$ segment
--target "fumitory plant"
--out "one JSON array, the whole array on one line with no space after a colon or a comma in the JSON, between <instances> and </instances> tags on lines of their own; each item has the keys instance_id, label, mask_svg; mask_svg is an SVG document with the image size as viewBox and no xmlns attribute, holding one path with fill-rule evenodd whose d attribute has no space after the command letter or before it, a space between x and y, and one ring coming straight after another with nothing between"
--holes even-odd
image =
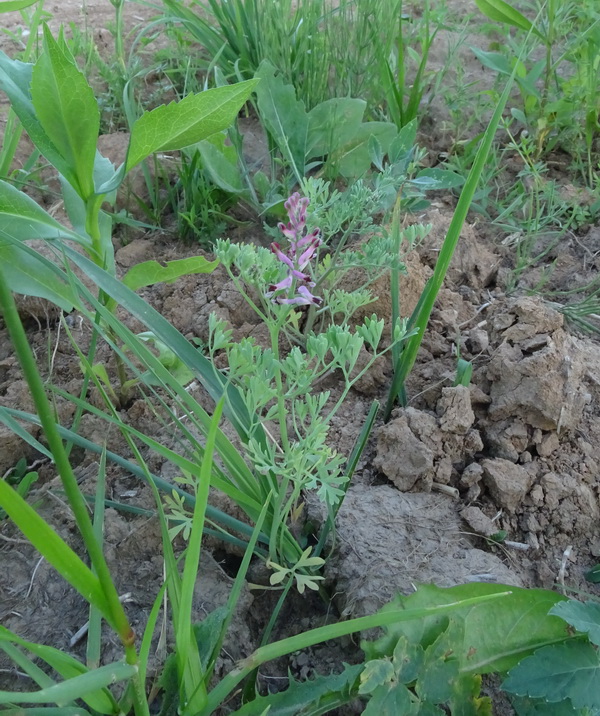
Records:
<instances>
[{"instance_id":1,"label":"fumitory plant","mask_svg":"<svg viewBox=\"0 0 600 716\"><path fill-rule=\"evenodd\" d=\"M352 293L327 288L322 276L332 274L330 257L327 253L319 262L319 252L325 248L320 229L307 224L308 199L295 192L285 203L289 221L278 225L283 241L272 243L270 249L219 240L215 253L238 289L267 327L269 337L268 346L264 347L247 337L238 343L232 341L232 332L223 321L212 314L209 321L208 353L214 364L220 351L226 354L229 380L240 393L256 429L268 426L269 441L255 440L251 427L246 448L254 469L264 475L264 490L275 495L269 558L277 566L279 537L276 532L299 512L303 490L315 490L332 515L339 507L349 480L345 457L327 443L332 419L345 400L351 388L372 366L376 359L406 338L406 329L402 320L395 323L391 345L380 347L385 322L373 315L352 328L348 320L358 306L368 303L372 298L367 290L358 291L358 301ZM301 325L306 308L318 310L320 316L341 317L338 323L324 318L319 323L320 333L302 331ZM334 371L342 376L342 389L339 395L316 388ZM386 237L379 239L378 262L392 264ZM346 270L351 264L342 253L337 265ZM371 260L367 249L364 254L352 251L352 257ZM285 352L282 336L289 340Z\"/></svg>"}]
</instances>

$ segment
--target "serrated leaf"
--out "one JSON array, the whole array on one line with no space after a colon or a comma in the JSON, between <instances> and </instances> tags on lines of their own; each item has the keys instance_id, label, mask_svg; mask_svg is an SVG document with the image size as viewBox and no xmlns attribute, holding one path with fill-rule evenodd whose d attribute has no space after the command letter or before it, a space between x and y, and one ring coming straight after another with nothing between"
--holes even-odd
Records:
<instances>
[{"instance_id":1,"label":"serrated leaf","mask_svg":"<svg viewBox=\"0 0 600 716\"><path fill-rule=\"evenodd\" d=\"M398 682L391 685L381 686L375 690L363 712L363 716L410 716L417 713L418 704L407 688L402 684Z\"/></svg>"},{"instance_id":2,"label":"serrated leaf","mask_svg":"<svg viewBox=\"0 0 600 716\"><path fill-rule=\"evenodd\" d=\"M396 674L396 678L403 683L410 684L416 680L422 668L424 657L424 653L422 648L419 643L410 642L406 637L402 636L398 641L393 653L393 663Z\"/></svg>"},{"instance_id":3,"label":"serrated leaf","mask_svg":"<svg viewBox=\"0 0 600 716\"><path fill-rule=\"evenodd\" d=\"M578 631L586 633L591 642L600 647L600 604L596 602L590 601L584 603L574 600L570 600L555 605L550 609L549 613L557 616L563 619Z\"/></svg>"},{"instance_id":4,"label":"serrated leaf","mask_svg":"<svg viewBox=\"0 0 600 716\"><path fill-rule=\"evenodd\" d=\"M598 652L591 644L576 640L565 643L544 647L519 663L509 674L502 686L506 691L522 696L529 696L535 698L543 698L551 703L560 702L568 697L575 708L600 709L600 664Z\"/></svg>"},{"instance_id":5,"label":"serrated leaf","mask_svg":"<svg viewBox=\"0 0 600 716\"><path fill-rule=\"evenodd\" d=\"M573 716L578 713L581 716L593 716L588 712L576 711L569 700L565 700L558 703L549 703L543 700L537 699L533 699L511 695L510 701L518 716Z\"/></svg>"},{"instance_id":6,"label":"serrated leaf","mask_svg":"<svg viewBox=\"0 0 600 716\"><path fill-rule=\"evenodd\" d=\"M44 26L44 51L33 68L31 86L31 99L38 119L43 130L63 159L72 175L67 177L79 195L84 199L92 196L95 192L93 177L94 165L100 120L100 112L92 89L65 46L57 44L46 24Z\"/></svg>"},{"instance_id":7,"label":"serrated leaf","mask_svg":"<svg viewBox=\"0 0 600 716\"><path fill-rule=\"evenodd\" d=\"M387 659L378 659L367 662L360 677L360 685L358 693L362 695L373 693L379 687L385 685L389 685L395 677L395 668L391 661Z\"/></svg>"},{"instance_id":8,"label":"serrated leaf","mask_svg":"<svg viewBox=\"0 0 600 716\"><path fill-rule=\"evenodd\" d=\"M346 665L343 672L337 675L321 676L301 683L291 680L290 685L285 691L258 697L234 712L231 716L255 716L269 707L268 716L296 716L301 713L307 716L314 712L319 714L327 712L319 710L319 704L336 696L340 699L336 703L346 703L342 699L352 700L354 687L363 668L361 664L353 666Z\"/></svg>"},{"instance_id":9,"label":"serrated leaf","mask_svg":"<svg viewBox=\"0 0 600 716\"><path fill-rule=\"evenodd\" d=\"M423 664L416 685L416 691L421 700L439 704L449 701L452 695L452 688L459 675L459 662L456 647L461 644L464 638L464 626L459 620L451 619L448 628L425 650Z\"/></svg>"},{"instance_id":10,"label":"serrated leaf","mask_svg":"<svg viewBox=\"0 0 600 716\"><path fill-rule=\"evenodd\" d=\"M128 171L148 156L156 152L178 150L196 143L213 134L229 127L259 81L255 79L228 86L212 89L196 94L189 95L180 101L160 106L153 110L142 115L133 125L125 170Z\"/></svg>"},{"instance_id":11,"label":"serrated leaf","mask_svg":"<svg viewBox=\"0 0 600 716\"><path fill-rule=\"evenodd\" d=\"M135 265L123 276L122 281L125 285L134 290L159 283L171 283L183 276L201 273L211 273L218 265L219 261L209 261L201 256L197 256L166 262L164 266L153 260L140 263Z\"/></svg>"}]
</instances>

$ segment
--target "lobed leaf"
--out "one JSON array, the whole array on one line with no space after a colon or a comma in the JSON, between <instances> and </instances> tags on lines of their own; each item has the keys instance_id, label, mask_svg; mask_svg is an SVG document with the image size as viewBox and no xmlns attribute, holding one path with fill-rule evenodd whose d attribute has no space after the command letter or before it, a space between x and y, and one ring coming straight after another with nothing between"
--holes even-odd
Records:
<instances>
[{"instance_id":1,"label":"lobed leaf","mask_svg":"<svg viewBox=\"0 0 600 716\"><path fill-rule=\"evenodd\" d=\"M576 709L587 708L593 710L600 710L600 662L598 653L593 645L578 640L543 648L521 662L509 674L502 686L507 691L521 696L540 697L551 703L561 702L568 698Z\"/></svg>"},{"instance_id":2,"label":"lobed leaf","mask_svg":"<svg viewBox=\"0 0 600 716\"><path fill-rule=\"evenodd\" d=\"M573 627L580 632L586 633L591 642L600 647L600 605L598 602L590 601L584 603L574 600L570 600L565 602L561 602L553 606L549 613L560 617Z\"/></svg>"}]
</instances>

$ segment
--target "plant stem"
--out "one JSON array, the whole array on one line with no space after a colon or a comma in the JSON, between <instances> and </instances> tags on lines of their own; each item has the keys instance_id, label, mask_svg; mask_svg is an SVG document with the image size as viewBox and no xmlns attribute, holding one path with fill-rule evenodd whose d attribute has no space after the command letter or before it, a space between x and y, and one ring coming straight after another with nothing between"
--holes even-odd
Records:
<instances>
[{"instance_id":1,"label":"plant stem","mask_svg":"<svg viewBox=\"0 0 600 716\"><path fill-rule=\"evenodd\" d=\"M80 491L55 421L51 405L29 344L12 295L8 287L2 267L0 265L0 308L17 357L20 363L58 472L92 565L96 572L109 607L109 613L104 615L118 635L125 649L127 664L136 665L138 661L135 645L135 635L129 623L111 576L101 548L96 538L85 499ZM146 700L143 694L143 685L136 684L136 713L144 716L149 713Z\"/></svg>"},{"instance_id":2,"label":"plant stem","mask_svg":"<svg viewBox=\"0 0 600 716\"><path fill-rule=\"evenodd\" d=\"M409 621L439 614L444 614L495 599L510 595L511 591L506 591L467 599L449 604L415 609L395 611L382 611L370 616L358 618L310 630L301 634L259 648L251 655L242 661L209 693L207 707L202 716L212 714L239 682L254 670L266 662L325 641L368 629L384 626L404 621Z\"/></svg>"}]
</instances>

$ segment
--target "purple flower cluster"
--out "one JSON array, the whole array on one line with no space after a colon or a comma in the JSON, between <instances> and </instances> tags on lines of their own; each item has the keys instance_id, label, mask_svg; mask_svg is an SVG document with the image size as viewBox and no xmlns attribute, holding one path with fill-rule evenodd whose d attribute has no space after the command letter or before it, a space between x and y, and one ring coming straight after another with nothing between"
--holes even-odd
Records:
<instances>
[{"instance_id":1,"label":"purple flower cluster","mask_svg":"<svg viewBox=\"0 0 600 716\"><path fill-rule=\"evenodd\" d=\"M306 210L310 199L301 197L296 191L284 204L290 221L286 224L281 221L277 226L289 241L288 251L284 252L279 244L275 242L271 244L271 249L277 257L287 268L287 276L280 282L270 285L266 297L279 304L294 305L320 305L322 300L312 294L310 289L316 285L309 275L305 270L321 243L320 230L317 228L305 235L306 223ZM295 295L290 297L290 288Z\"/></svg>"}]
</instances>

